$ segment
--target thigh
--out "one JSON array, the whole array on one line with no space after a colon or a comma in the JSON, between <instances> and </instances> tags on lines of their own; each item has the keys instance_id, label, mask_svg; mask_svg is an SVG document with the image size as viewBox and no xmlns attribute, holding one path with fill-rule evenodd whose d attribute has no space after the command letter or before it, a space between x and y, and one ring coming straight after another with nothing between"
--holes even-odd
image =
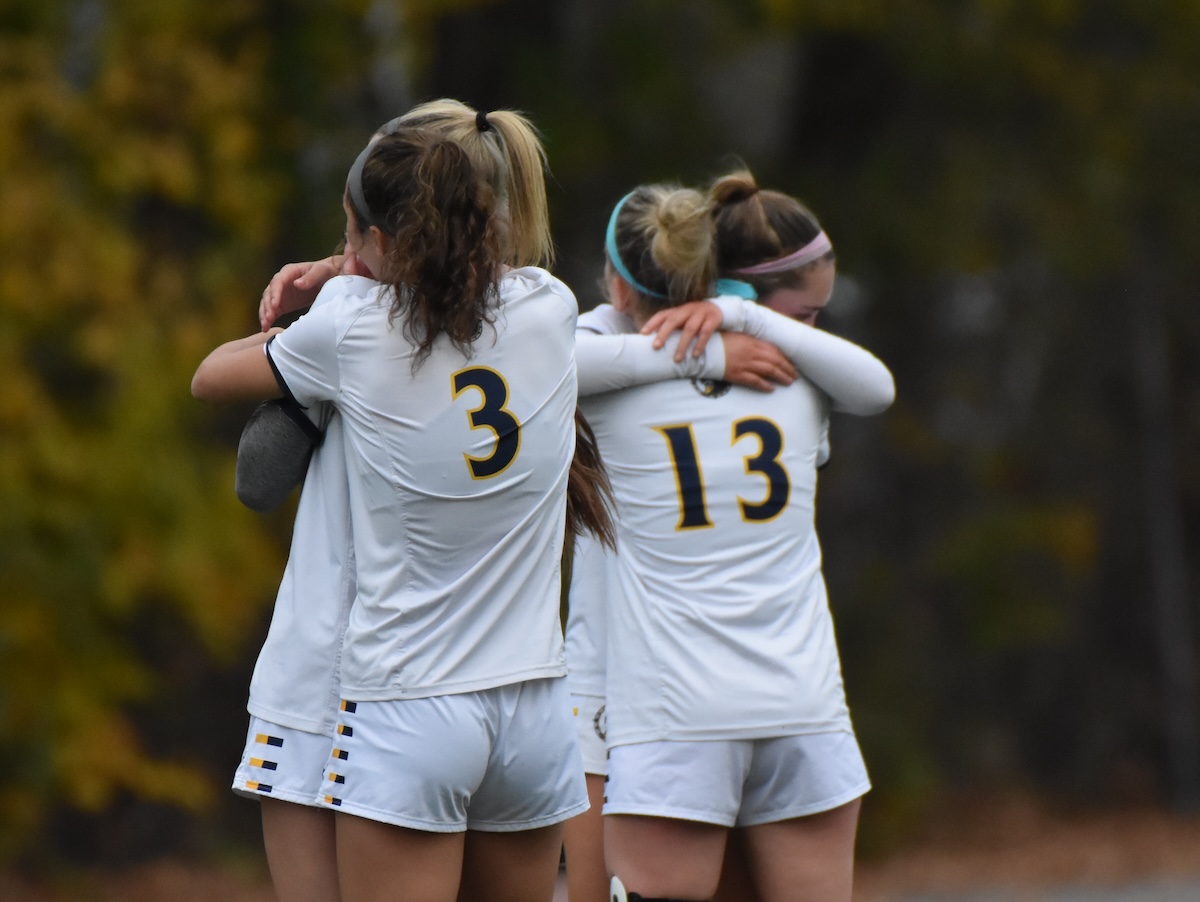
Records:
<instances>
[{"instance_id":1,"label":"thigh","mask_svg":"<svg viewBox=\"0 0 1200 902\"><path fill-rule=\"evenodd\" d=\"M648 898L710 899L717 890L728 830L721 826L667 818L606 814L604 818L604 846L609 871L620 878L627 890Z\"/></svg>"},{"instance_id":2,"label":"thigh","mask_svg":"<svg viewBox=\"0 0 1200 902\"><path fill-rule=\"evenodd\" d=\"M590 805L589 809L564 823L564 845L568 898L573 902L606 902L608 895L608 873L604 857L602 808L604 788L604 777L589 773L586 777L587 789Z\"/></svg>"},{"instance_id":3,"label":"thigh","mask_svg":"<svg viewBox=\"0 0 1200 902\"><path fill-rule=\"evenodd\" d=\"M466 835L462 872L462 880L458 896L459 902L550 902L554 894L562 845L562 824L530 830L498 833L469 830Z\"/></svg>"},{"instance_id":4,"label":"thigh","mask_svg":"<svg viewBox=\"0 0 1200 902\"><path fill-rule=\"evenodd\" d=\"M718 889L713 898L713 902L758 902L759 896L756 890L748 858L744 830L736 829L729 832Z\"/></svg>"},{"instance_id":5,"label":"thigh","mask_svg":"<svg viewBox=\"0 0 1200 902\"><path fill-rule=\"evenodd\" d=\"M332 812L315 807L264 797L261 801L262 825L265 849L276 897L287 902L335 902L339 899L334 816Z\"/></svg>"},{"instance_id":6,"label":"thigh","mask_svg":"<svg viewBox=\"0 0 1200 902\"><path fill-rule=\"evenodd\" d=\"M856 799L837 808L807 816L745 828L745 837L755 884L764 902L850 902L852 895L855 839L861 800Z\"/></svg>"},{"instance_id":7,"label":"thigh","mask_svg":"<svg viewBox=\"0 0 1200 902\"><path fill-rule=\"evenodd\" d=\"M346 814L339 813L336 818L337 852L341 902L392 902L401 898L407 902L456 902L463 862L464 833L436 833L420 831Z\"/></svg>"}]
</instances>

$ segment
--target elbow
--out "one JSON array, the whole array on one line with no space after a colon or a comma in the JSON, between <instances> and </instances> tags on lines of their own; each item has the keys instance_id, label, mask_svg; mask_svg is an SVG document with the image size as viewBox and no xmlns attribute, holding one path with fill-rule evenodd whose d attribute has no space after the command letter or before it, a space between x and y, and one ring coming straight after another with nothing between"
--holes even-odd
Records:
<instances>
[{"instance_id":1,"label":"elbow","mask_svg":"<svg viewBox=\"0 0 1200 902\"><path fill-rule=\"evenodd\" d=\"M834 399L833 409L839 412L857 416L872 416L884 413L895 401L895 386L893 376L884 368L877 378L859 384L856 391L847 393L844 397Z\"/></svg>"},{"instance_id":2,"label":"elbow","mask_svg":"<svg viewBox=\"0 0 1200 902\"><path fill-rule=\"evenodd\" d=\"M876 394L872 399L871 408L867 415L873 415L883 413L895 402L895 383L891 373L887 371L885 380L881 380L876 389Z\"/></svg>"},{"instance_id":3,"label":"elbow","mask_svg":"<svg viewBox=\"0 0 1200 902\"><path fill-rule=\"evenodd\" d=\"M201 370L197 370L191 381L191 393L194 398L204 401L208 400L206 392L207 387Z\"/></svg>"},{"instance_id":4,"label":"elbow","mask_svg":"<svg viewBox=\"0 0 1200 902\"><path fill-rule=\"evenodd\" d=\"M217 385L205 360L198 368L191 381L191 393L194 398L209 403L218 403L223 399L220 395Z\"/></svg>"}]
</instances>

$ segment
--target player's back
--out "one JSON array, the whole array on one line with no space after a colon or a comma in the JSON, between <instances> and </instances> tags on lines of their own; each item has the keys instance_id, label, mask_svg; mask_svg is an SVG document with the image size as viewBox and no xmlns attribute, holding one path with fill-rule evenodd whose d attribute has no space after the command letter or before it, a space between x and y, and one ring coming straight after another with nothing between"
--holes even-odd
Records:
<instances>
[{"instance_id":1,"label":"player's back","mask_svg":"<svg viewBox=\"0 0 1200 902\"><path fill-rule=\"evenodd\" d=\"M347 698L390 698L469 690L561 672L561 639L556 621L545 612L557 609L566 481L574 440L575 377L573 360L574 298L562 283L538 269L509 273L500 283L504 301L493 328L485 325L470 357L463 357L443 336L415 367L412 343L404 336L402 317L389 327L386 307L366 305L345 331L339 356L341 387L337 406L345 416L359 592L348 630L343 675Z\"/></svg>"},{"instance_id":2,"label":"player's back","mask_svg":"<svg viewBox=\"0 0 1200 902\"><path fill-rule=\"evenodd\" d=\"M719 383L664 382L590 399L585 409L601 446L618 501L619 546L616 558L620 589L610 604L609 683L610 741L640 741L671 736L699 738L742 730L753 736L794 728L797 720L826 722L842 716L841 687L820 567L820 553L814 526L816 463L826 413L823 396L807 381L801 380L766 394ZM816 673L822 697L813 707L797 701L805 671Z\"/></svg>"}]
</instances>

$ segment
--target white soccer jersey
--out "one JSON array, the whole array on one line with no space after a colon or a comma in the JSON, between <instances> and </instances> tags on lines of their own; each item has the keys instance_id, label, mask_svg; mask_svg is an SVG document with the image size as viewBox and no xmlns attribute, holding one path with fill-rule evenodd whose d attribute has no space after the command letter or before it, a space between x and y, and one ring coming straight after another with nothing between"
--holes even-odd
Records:
<instances>
[{"instance_id":1,"label":"white soccer jersey","mask_svg":"<svg viewBox=\"0 0 1200 902\"><path fill-rule=\"evenodd\" d=\"M824 397L810 382L801 380L768 394L706 382L665 382L591 398L588 410L618 501L617 591L610 594L606 689L609 745L666 739L750 738L850 729L831 617L827 605L814 519L817 456L824 419Z\"/></svg>"},{"instance_id":2,"label":"white soccer jersey","mask_svg":"<svg viewBox=\"0 0 1200 902\"><path fill-rule=\"evenodd\" d=\"M464 357L442 336L430 356L414 368L414 350L400 321L389 323L389 290L375 282L353 277L336 277L322 290L332 296L271 341L267 352L283 384L301 404L330 399L341 413L349 473L349 493L358 592L349 617L341 659L342 697L353 700L384 700L466 692L565 673L558 607L567 472L573 452L576 381L573 352L576 305L571 290L542 269L524 268L509 272L499 282L502 302L493 328L485 326L471 357Z\"/></svg>"},{"instance_id":3,"label":"white soccer jersey","mask_svg":"<svg viewBox=\"0 0 1200 902\"><path fill-rule=\"evenodd\" d=\"M692 378L720 378L724 370L724 354L720 341L712 341L706 353L699 358L688 355L683 362L673 362L679 336L675 336L659 351L652 347L653 337L639 335L632 319L606 304L580 315L576 335L576 356L581 410L587 418L589 395L669 379ZM610 551L588 534L576 536L569 594L568 617L565 637L569 685L573 694L604 696L607 600L615 590Z\"/></svg>"},{"instance_id":4,"label":"white soccer jersey","mask_svg":"<svg viewBox=\"0 0 1200 902\"><path fill-rule=\"evenodd\" d=\"M875 412L887 406L895 391L890 371L864 348L755 304L732 296L713 299L724 313L723 328L746 332L777 344L805 376L827 393L835 409L861 414ZM651 350L649 337L638 335L634 321L606 303L580 316L577 334L577 356L581 411L589 417L591 396L662 380L687 378L720 379L724 373L723 345L715 335L702 359L686 358L681 364L672 364L677 335L660 351ZM604 695L608 600L617 589L612 556L590 536L577 537L570 592L566 640L571 692L588 695ZM816 466L823 466L829 456L828 419L823 417Z\"/></svg>"},{"instance_id":5,"label":"white soccer jersey","mask_svg":"<svg viewBox=\"0 0 1200 902\"><path fill-rule=\"evenodd\" d=\"M247 709L252 714L279 725L315 733L327 733L335 723L339 694L338 664L345 624L356 589L349 512L349 490L341 420L327 403L312 404L307 412L314 423L325 428L324 442L312 453L296 510L289 555L272 614L271 623L252 676ZM313 306L329 299L325 294Z\"/></svg>"}]
</instances>

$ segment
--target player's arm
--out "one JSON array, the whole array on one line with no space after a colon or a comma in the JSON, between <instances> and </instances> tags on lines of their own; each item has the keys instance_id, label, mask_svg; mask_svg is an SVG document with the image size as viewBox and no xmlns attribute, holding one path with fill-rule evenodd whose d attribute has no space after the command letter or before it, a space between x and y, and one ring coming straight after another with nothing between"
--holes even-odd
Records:
<instances>
[{"instance_id":1,"label":"player's arm","mask_svg":"<svg viewBox=\"0 0 1200 902\"><path fill-rule=\"evenodd\" d=\"M265 333L259 333L220 345L202 361L193 377L191 388L194 397L215 404L246 400L260 400L279 397L284 394L263 346L281 329L273 329Z\"/></svg>"},{"instance_id":2,"label":"player's arm","mask_svg":"<svg viewBox=\"0 0 1200 902\"><path fill-rule=\"evenodd\" d=\"M581 396L622 389L654 382L680 378L721 379L768 393L777 385L787 385L797 377L796 369L785 355L768 342L741 335L703 346L711 333L703 321L712 319L707 313L697 317L686 315L679 319L680 327L673 327L657 336L630 334L636 327L631 319L608 305L602 305L580 316L576 337L576 362ZM698 340L703 342L689 354L686 348ZM694 312L700 304L681 305Z\"/></svg>"},{"instance_id":3,"label":"player's arm","mask_svg":"<svg viewBox=\"0 0 1200 902\"><path fill-rule=\"evenodd\" d=\"M660 312L643 326L643 333L656 332L656 343L687 320L704 319L704 327L696 331L699 337L710 327L717 311L721 313L720 328L724 333L741 332L777 346L796 367L798 372L831 397L834 410L859 415L877 414L888 408L894 400L895 390L892 374L880 360L864 348L824 331L792 319L754 302L731 297L721 297L711 301L697 302Z\"/></svg>"},{"instance_id":4,"label":"player's arm","mask_svg":"<svg viewBox=\"0 0 1200 902\"><path fill-rule=\"evenodd\" d=\"M745 321L744 331L777 346L795 364L802 375L830 396L834 410L857 415L872 415L880 413L890 407L895 397L895 384L891 372L875 355L858 345L825 331L790 318L754 302L742 301L740 305Z\"/></svg>"}]
</instances>

